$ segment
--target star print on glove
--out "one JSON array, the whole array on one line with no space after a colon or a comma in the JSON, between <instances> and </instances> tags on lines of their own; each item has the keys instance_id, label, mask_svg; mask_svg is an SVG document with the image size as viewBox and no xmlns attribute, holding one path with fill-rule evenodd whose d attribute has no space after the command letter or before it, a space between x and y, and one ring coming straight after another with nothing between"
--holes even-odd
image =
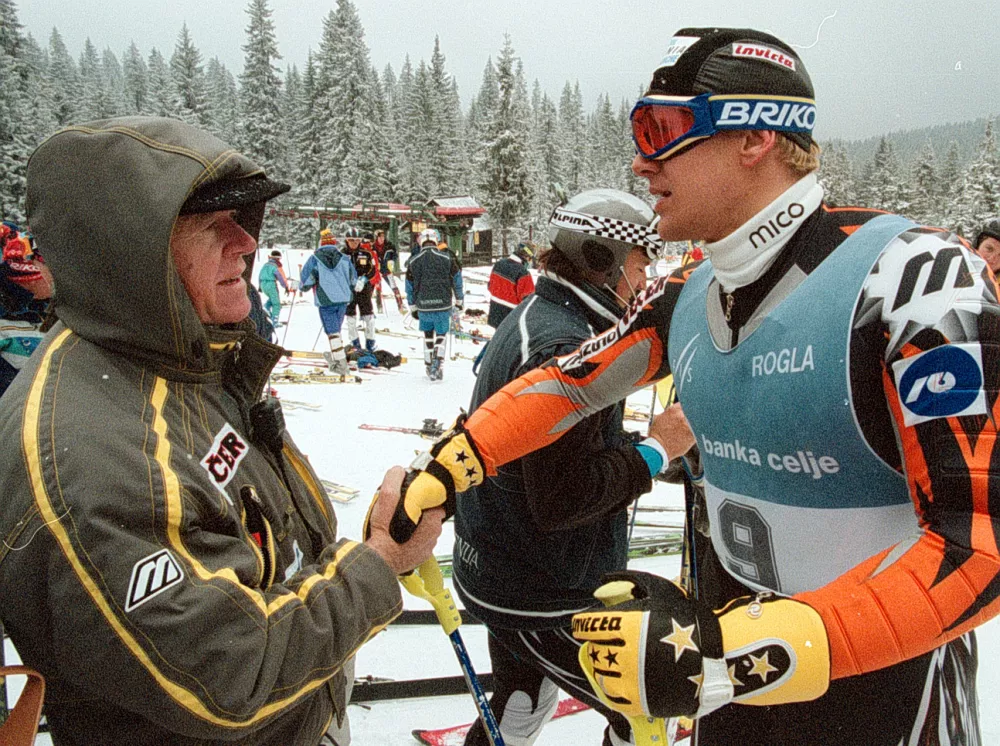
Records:
<instances>
[{"instance_id":1,"label":"star print on glove","mask_svg":"<svg viewBox=\"0 0 1000 746\"><path fill-rule=\"evenodd\" d=\"M673 630L670 634L661 638L660 642L673 646L675 662L679 661L684 652L688 649L698 654L699 650L693 639L696 625L692 624L686 627L679 625L675 619L671 618L671 622Z\"/></svg>"},{"instance_id":2,"label":"star print on glove","mask_svg":"<svg viewBox=\"0 0 1000 746\"><path fill-rule=\"evenodd\" d=\"M748 675L755 675L760 677L762 683L767 683L767 677L769 673L778 672L778 668L771 666L768 660L769 652L765 651L760 657L755 656L751 654L749 658L754 663Z\"/></svg>"},{"instance_id":3,"label":"star print on glove","mask_svg":"<svg viewBox=\"0 0 1000 746\"><path fill-rule=\"evenodd\" d=\"M580 665L599 698L611 708L629 717L701 717L732 701L748 704L765 705L806 701L823 695L829 683L829 645L820 615L806 603L766 593L731 601L725 608L717 611L694 599L670 581L645 573L627 571L605 575L604 584L594 595L608 607L573 615L573 637L582 641ZM608 659L610 650L616 655L615 665Z\"/></svg>"}]
</instances>

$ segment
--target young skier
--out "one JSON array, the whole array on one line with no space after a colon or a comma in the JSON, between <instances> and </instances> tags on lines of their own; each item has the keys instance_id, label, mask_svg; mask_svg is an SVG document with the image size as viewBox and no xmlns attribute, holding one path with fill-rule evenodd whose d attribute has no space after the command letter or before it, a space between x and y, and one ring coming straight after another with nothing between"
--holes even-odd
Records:
<instances>
[{"instance_id":1,"label":"young skier","mask_svg":"<svg viewBox=\"0 0 1000 746\"><path fill-rule=\"evenodd\" d=\"M346 308L348 331L352 346L358 351L362 350L358 333L358 326L356 315L360 313L365 335L365 349L370 352L376 349L373 298L374 280L377 273L378 261L370 246L363 245L360 232L357 228L352 226L345 231L346 253L355 269L356 277L353 288L353 296Z\"/></svg>"},{"instance_id":2,"label":"young skier","mask_svg":"<svg viewBox=\"0 0 1000 746\"><path fill-rule=\"evenodd\" d=\"M419 323L419 328L424 334L424 356L426 373L431 380L442 380L446 337L450 328L453 306L461 310L464 300L461 268L456 257L441 241L440 235L436 229L427 229L418 234L419 253L411 257L407 267L406 282L407 301Z\"/></svg>"},{"instance_id":3,"label":"young skier","mask_svg":"<svg viewBox=\"0 0 1000 746\"><path fill-rule=\"evenodd\" d=\"M258 275L258 282L260 289L268 299L264 306L275 329L280 325L279 318L281 305L279 287L286 292L290 289L282 264L280 251L275 250L270 252L268 260L261 269Z\"/></svg>"},{"instance_id":4,"label":"young skier","mask_svg":"<svg viewBox=\"0 0 1000 746\"><path fill-rule=\"evenodd\" d=\"M594 695L576 662L578 645L570 635L571 614L588 607L604 573L626 569L628 527L625 507L652 487L651 477L664 467L666 449L677 450L694 440L679 411L669 411L654 419L649 438L639 441L622 428L623 402L618 402L579 422L560 441L500 468L497 474L460 496L455 519L454 583L466 609L487 623L494 688L490 703L507 743L532 743L557 706L559 687L596 708L609 720L604 744L628 744L630 728L625 718L602 704ZM646 267L661 255L663 242L649 225L654 213L641 199L617 190L599 189L578 194L553 212L549 225L550 247L540 254L540 276L533 295L510 312L485 350L470 405L472 413L507 382L577 347L585 339L618 323L632 299L646 287ZM466 739L465 746L488 746L487 732L477 720ZM587 232L586 225L603 223L616 228L600 233Z\"/></svg>"},{"instance_id":5,"label":"young skier","mask_svg":"<svg viewBox=\"0 0 1000 746\"><path fill-rule=\"evenodd\" d=\"M576 616L573 634L587 645L580 658L615 708L632 717L697 716L695 744L980 744L974 629L1000 611L998 400L1000 377L1000 311L995 280L983 260L952 234L869 209L827 207L816 177L818 150L810 135L817 115L812 85L798 52L770 34L747 29L693 28L679 30L630 118L637 151L632 170L650 183L661 238L704 241L707 261L653 282L615 327L555 362L507 385L433 449L436 466L420 472L403 493L411 516L496 473L499 466L555 441L576 421L671 373L701 451L711 537L699 550L693 593L641 572L618 574L603 593L633 600Z\"/></svg>"},{"instance_id":6,"label":"young skier","mask_svg":"<svg viewBox=\"0 0 1000 746\"><path fill-rule=\"evenodd\" d=\"M391 289L396 300L398 309L401 315L405 313L405 308L395 275L398 264L398 256L395 244L386 240L385 231L380 229L375 232L374 242L372 247L378 258L381 278L385 280Z\"/></svg>"},{"instance_id":7,"label":"young skier","mask_svg":"<svg viewBox=\"0 0 1000 746\"><path fill-rule=\"evenodd\" d=\"M319 246L302 268L300 287L302 291L315 290L314 302L318 309L323 327L328 339L330 350L323 353L329 369L344 378L350 373L341 332L342 324L358 278L353 264L347 256L339 250L335 238L329 229L324 229L321 233Z\"/></svg>"}]
</instances>

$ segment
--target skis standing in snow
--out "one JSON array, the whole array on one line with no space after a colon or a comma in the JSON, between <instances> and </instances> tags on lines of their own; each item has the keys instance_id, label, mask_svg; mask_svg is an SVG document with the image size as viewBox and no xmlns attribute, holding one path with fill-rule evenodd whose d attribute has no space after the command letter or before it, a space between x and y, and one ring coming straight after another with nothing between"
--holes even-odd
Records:
<instances>
[{"instance_id":1,"label":"skis standing in snow","mask_svg":"<svg viewBox=\"0 0 1000 746\"><path fill-rule=\"evenodd\" d=\"M168 117L121 117L71 126L46 139L32 155L27 172L27 214L58 288L59 321L0 400L0 477L0 531L8 546L0 555L0 618L27 666L44 674L49 695L44 707L54 742L62 744L156 744L241 742L278 746L349 742L347 703L355 651L402 610L398 576L430 556L440 532L441 511L407 544L396 544L387 533L395 501L379 500L372 506L371 537L363 544L337 536L335 515L310 465L286 431L275 401L260 394L280 348L256 335L249 313L246 255L253 255L266 202L290 188L266 178L261 167L210 134ZM402 469L382 485L390 494L402 483Z\"/></svg>"},{"instance_id":2,"label":"skis standing in snow","mask_svg":"<svg viewBox=\"0 0 1000 746\"><path fill-rule=\"evenodd\" d=\"M627 506L652 487L652 478L667 462L665 449L683 452L694 439L676 408L655 419L648 438L639 442L623 429L623 402L618 402L573 425L562 439L550 447L506 465L500 473L460 496L455 517L454 584L467 610L487 623L495 690L490 702L505 737L535 740L557 705L559 687L599 710L609 721L604 743L628 744L631 730L625 718L604 705L594 695L576 663L580 644L570 636L571 614L592 605L592 594L605 574L627 567ZM618 324L631 299L646 286L645 268L658 257L663 243L649 227L654 212L640 199L622 192L604 189L584 192L556 210L548 228L551 247L540 256L541 273L534 294L511 311L498 328L483 357L469 409L473 412L504 384L574 348L590 336ZM487 735L481 723L475 723L466 739L466 746L487 746ZM615 225L615 230L593 235L578 226L603 223Z\"/></svg>"},{"instance_id":3,"label":"skis standing in snow","mask_svg":"<svg viewBox=\"0 0 1000 746\"><path fill-rule=\"evenodd\" d=\"M321 231L319 247L306 262L301 271L300 289L304 292L311 289L315 290L314 301L318 309L324 331L328 338L330 350L323 355L331 371L345 379L350 373L341 332L348 304L353 299L354 287L358 279L354 265L347 256L338 249L336 239L328 228Z\"/></svg>"},{"instance_id":4,"label":"skis standing in snow","mask_svg":"<svg viewBox=\"0 0 1000 746\"><path fill-rule=\"evenodd\" d=\"M426 373L431 380L442 380L446 337L452 324L452 307L462 309L464 298L461 268L455 255L442 244L439 232L434 229L426 229L417 237L421 251L410 258L407 269L406 280L407 301L419 323L419 327L424 336L424 356Z\"/></svg>"}]
</instances>

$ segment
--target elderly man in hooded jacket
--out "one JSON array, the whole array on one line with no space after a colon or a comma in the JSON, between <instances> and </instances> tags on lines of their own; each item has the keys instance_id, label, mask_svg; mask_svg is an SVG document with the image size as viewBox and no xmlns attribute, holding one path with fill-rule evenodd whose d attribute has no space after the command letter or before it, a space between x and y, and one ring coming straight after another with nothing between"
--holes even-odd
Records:
<instances>
[{"instance_id":1,"label":"elderly man in hooded jacket","mask_svg":"<svg viewBox=\"0 0 1000 746\"><path fill-rule=\"evenodd\" d=\"M30 224L54 277L58 322L0 402L0 470L5 497L0 508L0 616L25 662L48 678L46 709L54 740L61 744L222 744L348 744L346 713L354 652L402 610L396 577L429 556L440 529L440 515L422 523L422 530L403 546L389 539L384 501L374 503L371 538L364 544L336 537L336 517L308 461L285 431L278 405L261 394L281 349L261 339L248 319L247 256L253 253L266 202L289 188L267 178L257 165L207 133L174 120L136 117L98 121L61 130L39 146L28 163L27 205ZM383 484L393 489L401 469Z\"/></svg>"}]
</instances>

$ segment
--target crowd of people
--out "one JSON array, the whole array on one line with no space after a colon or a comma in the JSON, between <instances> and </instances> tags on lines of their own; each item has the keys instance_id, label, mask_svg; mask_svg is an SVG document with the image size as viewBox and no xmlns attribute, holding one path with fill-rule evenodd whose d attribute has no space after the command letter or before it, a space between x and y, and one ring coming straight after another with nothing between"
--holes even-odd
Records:
<instances>
[{"instance_id":1,"label":"crowd of people","mask_svg":"<svg viewBox=\"0 0 1000 746\"><path fill-rule=\"evenodd\" d=\"M267 302L253 320L252 261L267 202L290 189L214 136L178 120L144 117L115 118L63 129L38 146L27 165L27 226L0 225L0 436L15 447L0 450L0 618L26 664L47 677L47 719L56 744L259 743L347 746L354 653L402 611L398 578L430 557L445 519L455 515L455 586L467 609L487 625L495 682L492 704L507 744L533 743L554 711L559 688L589 703L606 718L605 745L634 744L633 724L651 718L694 718L693 744L979 744L975 628L1000 611L1000 460L996 456L1000 350L1000 218L987 221L973 241L876 211L828 206L818 181L814 88L799 53L771 34L747 29L689 28L677 31L631 116L635 174L647 181L656 205L614 190L586 191L553 208L545 250L524 246L494 268L490 322L497 330L481 361L469 408L414 466L389 470L370 509L363 542L340 537L333 508L265 383L282 350L261 331L280 323L280 290L294 288L274 250L257 278ZM297 291L312 292L327 339L329 370L347 376L349 354L376 351L374 316L385 280L402 312L396 247L351 225L338 237L327 229L301 271ZM625 508L677 458L685 463L686 561L678 582L627 569ZM445 333L464 300L461 267L435 230L421 231L405 272L405 298L424 335L425 373L442 378ZM638 438L622 429L624 398L672 374L679 398ZM646 269L666 241L696 241L705 256L648 283ZM465 743L491 743L478 724Z\"/></svg>"}]
</instances>

